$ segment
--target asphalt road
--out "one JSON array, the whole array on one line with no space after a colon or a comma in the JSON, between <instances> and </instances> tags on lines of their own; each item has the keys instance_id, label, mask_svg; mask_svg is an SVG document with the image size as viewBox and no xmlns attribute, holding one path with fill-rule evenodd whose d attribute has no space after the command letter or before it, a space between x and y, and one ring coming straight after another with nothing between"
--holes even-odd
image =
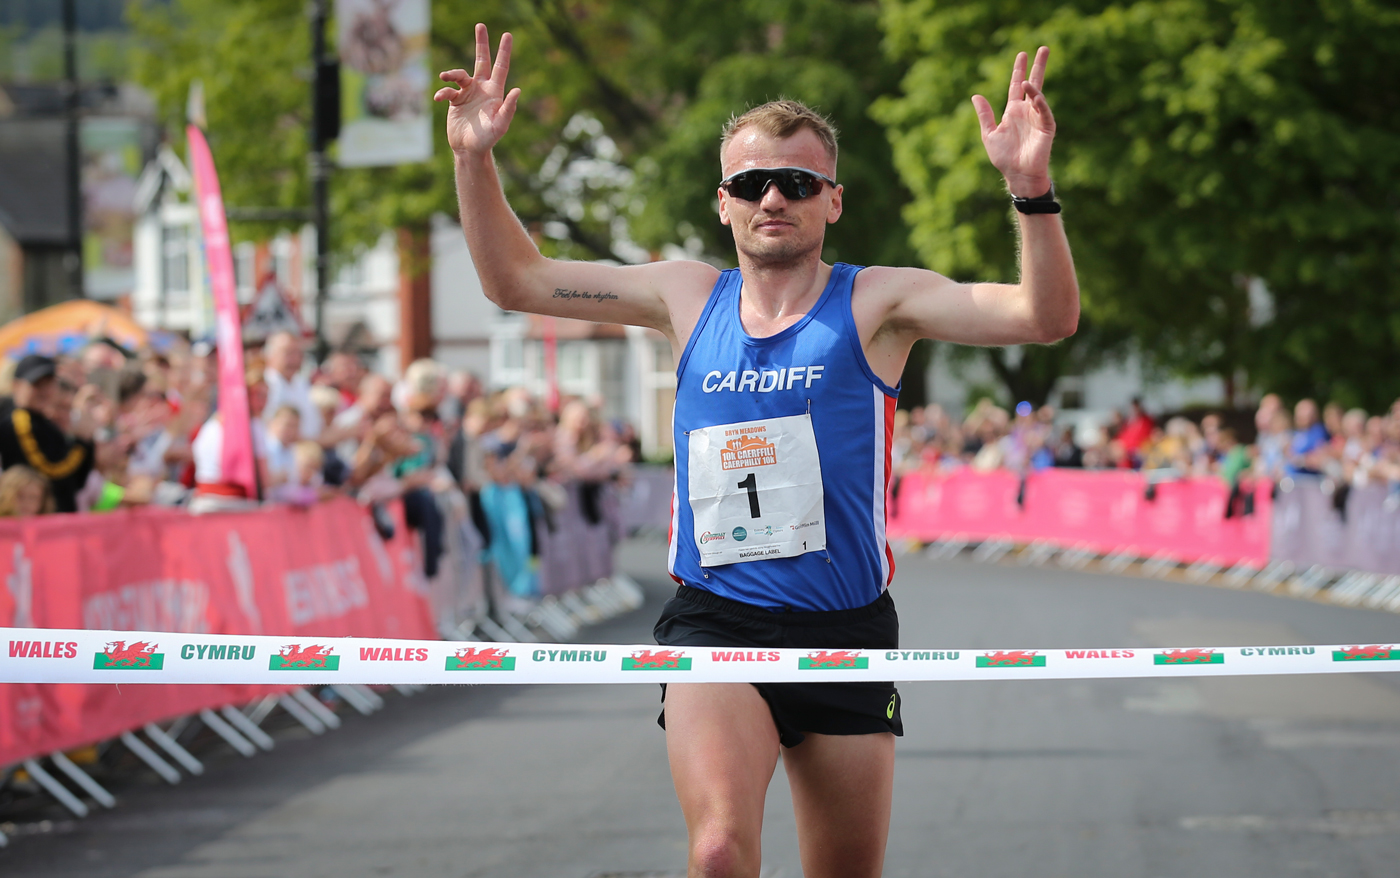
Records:
<instances>
[{"instance_id":1,"label":"asphalt road","mask_svg":"<svg viewBox=\"0 0 1400 878\"><path fill-rule=\"evenodd\" d=\"M1162 681L907 683L886 875L944 878L1190 878L1207 875L1223 878L1378 878L1400 874L1400 678L1388 675ZM171 878L281 878L285 876L457 876L463 878L569 878L684 874L686 834L670 787L655 685L582 687L443 687L406 699L391 694L389 708L318 740L284 731L274 752L248 760L228 754L211 759L206 775L171 789L148 779L125 784L118 809L83 820L30 823L0 856L0 875ZM975 648L1393 642L1400 638L1400 616L1209 587L1086 573L904 557L895 585L905 645ZM649 590L646 608L585 633L596 642L643 642L668 588L661 544L637 542L624 547L623 563ZM801 876L786 784L780 769L769 795L764 850L765 876Z\"/></svg>"}]
</instances>

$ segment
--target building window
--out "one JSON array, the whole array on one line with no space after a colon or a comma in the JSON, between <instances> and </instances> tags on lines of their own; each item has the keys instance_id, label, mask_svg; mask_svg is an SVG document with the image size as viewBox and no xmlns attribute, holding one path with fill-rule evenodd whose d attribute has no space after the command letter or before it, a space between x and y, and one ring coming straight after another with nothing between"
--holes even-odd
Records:
<instances>
[{"instance_id":1,"label":"building window","mask_svg":"<svg viewBox=\"0 0 1400 878\"><path fill-rule=\"evenodd\" d=\"M502 354L502 367L507 370L518 371L524 369L524 357L523 342L520 338L502 340L501 348Z\"/></svg>"},{"instance_id":2,"label":"building window","mask_svg":"<svg viewBox=\"0 0 1400 878\"><path fill-rule=\"evenodd\" d=\"M183 296L188 294L189 286L189 240L188 228L183 225L169 225L162 228L162 262L161 289L168 302L171 295Z\"/></svg>"},{"instance_id":3,"label":"building window","mask_svg":"<svg viewBox=\"0 0 1400 878\"><path fill-rule=\"evenodd\" d=\"M563 343L558 346L558 377L561 383L574 384L584 383L585 379L584 346L578 343Z\"/></svg>"},{"instance_id":4,"label":"building window","mask_svg":"<svg viewBox=\"0 0 1400 878\"><path fill-rule=\"evenodd\" d=\"M1057 388L1059 392L1059 408L1063 410L1079 410L1085 408L1085 379L1081 376L1062 376L1058 382Z\"/></svg>"},{"instance_id":5,"label":"building window","mask_svg":"<svg viewBox=\"0 0 1400 878\"><path fill-rule=\"evenodd\" d=\"M256 260L256 246L251 242L244 241L235 245L233 249L233 258L238 302L243 303L251 302L255 299L257 279L254 275Z\"/></svg>"}]
</instances>

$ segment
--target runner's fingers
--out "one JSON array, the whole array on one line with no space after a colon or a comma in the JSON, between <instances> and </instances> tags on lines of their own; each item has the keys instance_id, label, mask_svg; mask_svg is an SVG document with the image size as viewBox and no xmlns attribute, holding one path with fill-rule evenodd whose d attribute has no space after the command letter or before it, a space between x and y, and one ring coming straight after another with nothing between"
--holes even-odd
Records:
<instances>
[{"instance_id":1,"label":"runner's fingers","mask_svg":"<svg viewBox=\"0 0 1400 878\"><path fill-rule=\"evenodd\" d=\"M986 98L979 94L971 98L983 136L989 135L996 129L996 122L994 112Z\"/></svg>"},{"instance_id":2,"label":"runner's fingers","mask_svg":"<svg viewBox=\"0 0 1400 878\"><path fill-rule=\"evenodd\" d=\"M478 78L485 76L490 65L489 37L486 25L478 22L475 29L475 35L476 53L473 77Z\"/></svg>"},{"instance_id":3,"label":"runner's fingers","mask_svg":"<svg viewBox=\"0 0 1400 878\"><path fill-rule=\"evenodd\" d=\"M456 106L464 100L472 84L472 80L465 70L459 69L440 72L439 77L443 82L454 83L456 87L450 85L439 89L432 98L436 101L448 101Z\"/></svg>"},{"instance_id":4,"label":"runner's fingers","mask_svg":"<svg viewBox=\"0 0 1400 878\"><path fill-rule=\"evenodd\" d=\"M1049 54L1049 49L1045 46L1040 46L1036 53L1033 65L1029 77L1029 83L1033 85L1038 89L1043 88L1044 76Z\"/></svg>"},{"instance_id":5,"label":"runner's fingers","mask_svg":"<svg viewBox=\"0 0 1400 878\"><path fill-rule=\"evenodd\" d=\"M1016 56L1008 92L1008 103L1021 100L1023 96L1023 84L1025 80L1027 57L1026 53L1020 52Z\"/></svg>"},{"instance_id":6,"label":"runner's fingers","mask_svg":"<svg viewBox=\"0 0 1400 878\"><path fill-rule=\"evenodd\" d=\"M501 37L495 63L491 76L491 80L503 88L509 70L513 38L510 33L506 32Z\"/></svg>"},{"instance_id":7,"label":"runner's fingers","mask_svg":"<svg viewBox=\"0 0 1400 878\"><path fill-rule=\"evenodd\" d=\"M1031 102L1043 125L1049 128L1054 129L1054 119L1047 100L1041 90L1029 81L1026 85L1026 96Z\"/></svg>"},{"instance_id":8,"label":"runner's fingers","mask_svg":"<svg viewBox=\"0 0 1400 878\"><path fill-rule=\"evenodd\" d=\"M498 113L498 118L501 119L508 125L515 114L521 92L520 88L514 88L506 96Z\"/></svg>"},{"instance_id":9,"label":"runner's fingers","mask_svg":"<svg viewBox=\"0 0 1400 878\"><path fill-rule=\"evenodd\" d=\"M459 88L446 87L439 90L434 96L434 101L446 101L453 106L460 106L466 102L469 91L469 87L457 89Z\"/></svg>"},{"instance_id":10,"label":"runner's fingers","mask_svg":"<svg viewBox=\"0 0 1400 878\"><path fill-rule=\"evenodd\" d=\"M472 83L469 79L462 88L456 88L449 86L439 89L434 95L434 101L447 101L453 106L460 106L465 103L471 92L471 87Z\"/></svg>"}]
</instances>

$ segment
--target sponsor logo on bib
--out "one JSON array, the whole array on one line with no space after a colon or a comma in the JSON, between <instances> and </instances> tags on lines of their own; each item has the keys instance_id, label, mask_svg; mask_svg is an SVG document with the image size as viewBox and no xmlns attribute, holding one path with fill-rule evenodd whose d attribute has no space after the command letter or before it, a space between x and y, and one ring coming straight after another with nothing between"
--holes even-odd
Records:
<instances>
[{"instance_id":1,"label":"sponsor logo on bib","mask_svg":"<svg viewBox=\"0 0 1400 878\"><path fill-rule=\"evenodd\" d=\"M723 540L727 538L727 535L723 533L713 533L705 530L700 539L701 544L705 544L712 541Z\"/></svg>"},{"instance_id":2,"label":"sponsor logo on bib","mask_svg":"<svg viewBox=\"0 0 1400 878\"><path fill-rule=\"evenodd\" d=\"M776 446L769 442L761 435L745 435L726 442L725 446L721 448L721 465L723 470L729 470L776 465L778 461L776 453ZM763 431L767 428L760 427L748 429Z\"/></svg>"},{"instance_id":3,"label":"sponsor logo on bib","mask_svg":"<svg viewBox=\"0 0 1400 878\"><path fill-rule=\"evenodd\" d=\"M748 532L743 526L735 527L732 533L735 540L741 542L747 538Z\"/></svg>"}]
</instances>

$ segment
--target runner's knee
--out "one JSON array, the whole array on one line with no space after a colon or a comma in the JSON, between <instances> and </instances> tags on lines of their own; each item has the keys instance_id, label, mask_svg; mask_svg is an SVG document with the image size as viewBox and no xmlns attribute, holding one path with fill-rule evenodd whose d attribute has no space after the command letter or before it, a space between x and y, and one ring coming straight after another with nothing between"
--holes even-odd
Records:
<instances>
[{"instance_id":1,"label":"runner's knee","mask_svg":"<svg viewBox=\"0 0 1400 878\"><path fill-rule=\"evenodd\" d=\"M689 878L753 878L758 875L760 864L758 839L734 827L721 825L703 828L695 834L691 842Z\"/></svg>"}]
</instances>

